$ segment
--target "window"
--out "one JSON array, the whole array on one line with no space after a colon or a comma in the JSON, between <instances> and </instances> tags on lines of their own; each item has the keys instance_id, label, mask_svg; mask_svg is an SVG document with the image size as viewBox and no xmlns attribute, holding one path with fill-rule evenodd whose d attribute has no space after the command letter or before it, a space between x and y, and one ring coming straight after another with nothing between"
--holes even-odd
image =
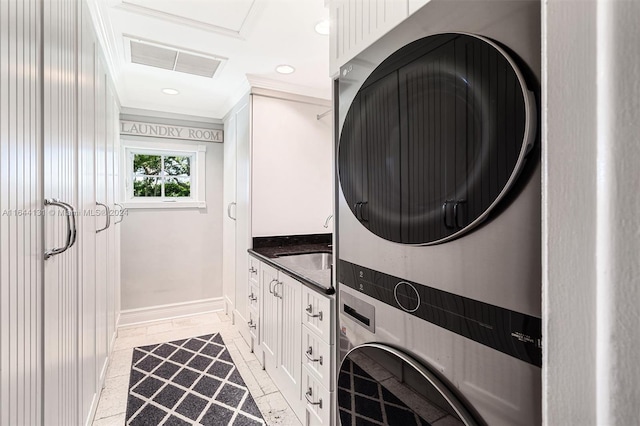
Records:
<instances>
[{"instance_id":1,"label":"window","mask_svg":"<svg viewBox=\"0 0 640 426\"><path fill-rule=\"evenodd\" d=\"M128 208L206 207L204 193L205 183L204 164L206 146L181 143L172 143L137 141L123 141L124 153L124 162L126 171L124 183L125 202Z\"/></svg>"}]
</instances>

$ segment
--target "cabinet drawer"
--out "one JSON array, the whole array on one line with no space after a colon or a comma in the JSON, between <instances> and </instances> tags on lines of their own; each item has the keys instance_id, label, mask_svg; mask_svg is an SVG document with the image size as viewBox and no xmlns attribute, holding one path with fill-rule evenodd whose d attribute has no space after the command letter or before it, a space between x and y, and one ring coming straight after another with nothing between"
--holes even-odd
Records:
<instances>
[{"instance_id":1,"label":"cabinet drawer","mask_svg":"<svg viewBox=\"0 0 640 426\"><path fill-rule=\"evenodd\" d=\"M258 285L259 281L259 277L260 261L256 258L252 256L249 256L249 266L248 273L249 281L255 284L256 285Z\"/></svg>"},{"instance_id":2,"label":"cabinet drawer","mask_svg":"<svg viewBox=\"0 0 640 426\"><path fill-rule=\"evenodd\" d=\"M331 299L309 288L305 287L303 291L303 307L302 320L305 325L327 343L331 343L332 332L331 321Z\"/></svg>"},{"instance_id":3,"label":"cabinet drawer","mask_svg":"<svg viewBox=\"0 0 640 426\"><path fill-rule=\"evenodd\" d=\"M333 390L332 375L331 377L332 346L318 337L315 333L309 330L304 324L302 330L302 364L306 366L310 373L314 374L323 386L329 390Z\"/></svg>"},{"instance_id":4,"label":"cabinet drawer","mask_svg":"<svg viewBox=\"0 0 640 426\"><path fill-rule=\"evenodd\" d=\"M305 426L316 426L320 425L327 426L331 424L331 405L333 402L332 394L312 375L304 365L302 372L302 384L303 402L305 405L304 422Z\"/></svg>"},{"instance_id":5,"label":"cabinet drawer","mask_svg":"<svg viewBox=\"0 0 640 426\"><path fill-rule=\"evenodd\" d=\"M259 286L254 284L250 281L248 293L248 306L253 309L257 312L259 312L259 301L260 297L259 290Z\"/></svg>"},{"instance_id":6,"label":"cabinet drawer","mask_svg":"<svg viewBox=\"0 0 640 426\"><path fill-rule=\"evenodd\" d=\"M247 324L249 329L249 332L253 338L255 342L258 342L259 318L258 314L256 313L258 312L253 309L249 309L248 314L249 319Z\"/></svg>"}]
</instances>

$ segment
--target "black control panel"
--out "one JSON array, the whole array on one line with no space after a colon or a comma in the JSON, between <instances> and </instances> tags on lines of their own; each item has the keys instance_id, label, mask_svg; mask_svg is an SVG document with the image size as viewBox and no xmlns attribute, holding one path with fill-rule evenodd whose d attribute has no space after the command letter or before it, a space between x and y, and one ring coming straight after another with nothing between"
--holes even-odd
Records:
<instances>
[{"instance_id":1,"label":"black control panel","mask_svg":"<svg viewBox=\"0 0 640 426\"><path fill-rule=\"evenodd\" d=\"M541 329L541 319L433 288L366 268L340 259L339 264L339 282L369 296L443 328L536 366L542 366Z\"/></svg>"}]
</instances>

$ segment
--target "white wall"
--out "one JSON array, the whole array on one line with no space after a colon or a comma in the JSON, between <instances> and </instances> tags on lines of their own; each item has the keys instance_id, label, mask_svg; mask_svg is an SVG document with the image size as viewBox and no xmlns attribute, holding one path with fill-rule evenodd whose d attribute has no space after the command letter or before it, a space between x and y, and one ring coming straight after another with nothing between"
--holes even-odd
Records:
<instances>
[{"instance_id":1,"label":"white wall","mask_svg":"<svg viewBox=\"0 0 640 426\"><path fill-rule=\"evenodd\" d=\"M640 274L640 208L638 163L640 159L640 84L640 63L638 21L640 2L595 0L550 0L543 3L543 123L544 127L543 236L543 319L544 323L543 402L544 423L548 425L578 425L591 424L624 425L637 424L640 396L640 367L637 362L640 351L640 334L637 327L640 322L640 291L637 278Z\"/></svg>"},{"instance_id":2,"label":"white wall","mask_svg":"<svg viewBox=\"0 0 640 426\"><path fill-rule=\"evenodd\" d=\"M206 209L129 209L122 223L121 237L122 275L122 311L222 297L222 243L223 187L223 144L207 142L206 161ZM171 120L171 124L185 124ZM206 127L202 122L198 127ZM160 121L167 123L167 118Z\"/></svg>"},{"instance_id":3,"label":"white wall","mask_svg":"<svg viewBox=\"0 0 640 426\"><path fill-rule=\"evenodd\" d=\"M318 120L317 116L330 110L330 103L319 100L314 104L307 101L289 100L254 94L252 112L253 121L251 215L253 236L268 236L325 233L332 232L333 222L329 228L324 228L325 221L332 212L332 138L331 113Z\"/></svg>"},{"instance_id":4,"label":"white wall","mask_svg":"<svg viewBox=\"0 0 640 426\"><path fill-rule=\"evenodd\" d=\"M597 273L597 315L598 319L597 342L597 419L599 424L638 424L640 413L640 367L638 363L640 351L640 279L640 147L640 1L598 1L598 161L597 166L598 190Z\"/></svg>"}]
</instances>

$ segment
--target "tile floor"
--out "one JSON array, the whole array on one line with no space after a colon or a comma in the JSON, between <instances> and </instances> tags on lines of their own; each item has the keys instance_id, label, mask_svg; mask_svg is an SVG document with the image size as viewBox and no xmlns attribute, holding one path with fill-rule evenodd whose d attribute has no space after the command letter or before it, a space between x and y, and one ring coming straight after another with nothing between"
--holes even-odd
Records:
<instances>
[{"instance_id":1,"label":"tile floor","mask_svg":"<svg viewBox=\"0 0 640 426\"><path fill-rule=\"evenodd\" d=\"M164 342L206 334L220 332L232 358L262 413L267 425L276 425L297 426L301 424L269 376L262 368L259 362L227 315L222 312L187 317L166 321L162 321L120 329L118 335L95 416L93 426L123 426L125 422L129 375L134 347Z\"/></svg>"}]
</instances>

